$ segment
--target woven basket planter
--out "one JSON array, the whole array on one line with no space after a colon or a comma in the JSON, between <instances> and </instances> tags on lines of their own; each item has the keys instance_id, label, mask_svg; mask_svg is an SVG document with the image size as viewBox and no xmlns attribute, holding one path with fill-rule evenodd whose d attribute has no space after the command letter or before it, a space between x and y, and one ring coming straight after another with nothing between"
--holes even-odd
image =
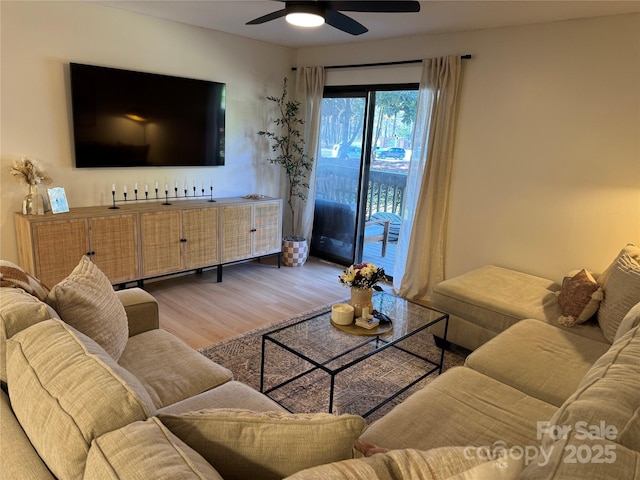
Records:
<instances>
[{"instance_id":1,"label":"woven basket planter","mask_svg":"<svg viewBox=\"0 0 640 480\"><path fill-rule=\"evenodd\" d=\"M295 267L304 265L308 257L308 245L306 240L293 240L283 239L282 258L282 262L284 266Z\"/></svg>"}]
</instances>

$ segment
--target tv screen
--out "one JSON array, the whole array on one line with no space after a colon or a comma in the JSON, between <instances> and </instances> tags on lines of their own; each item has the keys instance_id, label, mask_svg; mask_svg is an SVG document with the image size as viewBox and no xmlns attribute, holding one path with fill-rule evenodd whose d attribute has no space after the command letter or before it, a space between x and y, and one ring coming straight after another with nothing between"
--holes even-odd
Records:
<instances>
[{"instance_id":1,"label":"tv screen","mask_svg":"<svg viewBox=\"0 0 640 480\"><path fill-rule=\"evenodd\" d=\"M225 161L225 103L226 85L221 83L72 63L70 70L73 130L76 168L160 166L222 166Z\"/></svg>"}]
</instances>

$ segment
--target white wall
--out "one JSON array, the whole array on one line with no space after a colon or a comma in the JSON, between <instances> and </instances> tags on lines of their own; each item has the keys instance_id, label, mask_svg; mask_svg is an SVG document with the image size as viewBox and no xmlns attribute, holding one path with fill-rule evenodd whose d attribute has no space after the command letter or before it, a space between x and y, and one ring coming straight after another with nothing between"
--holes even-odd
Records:
<instances>
[{"instance_id":1,"label":"white wall","mask_svg":"<svg viewBox=\"0 0 640 480\"><path fill-rule=\"evenodd\" d=\"M626 242L640 243L640 15L636 14L462 33L422 36L383 42L367 42L346 46L299 49L298 65L333 65L392 61L455 54L473 54L472 60L465 60L455 153L445 275L450 277L489 262L557 279L574 268L604 269ZM361 83L362 71L342 71L340 80ZM412 73L404 66L400 78Z\"/></svg>"},{"instance_id":2,"label":"white wall","mask_svg":"<svg viewBox=\"0 0 640 480\"><path fill-rule=\"evenodd\" d=\"M8 171L13 160L24 154L40 159L54 180L54 186L64 186L71 207L109 204L111 184L128 184L131 192L134 183L188 181L212 178L217 197L255 193L280 196L280 170L263 160L268 153L264 140L255 133L267 127L266 94L279 94L283 77L289 74L295 52L291 49L82 2L23 2L1 1L1 90L0 187L1 258L18 262L13 213L20 210L26 188L9 175ZM226 165L222 167L196 168L74 169L69 115L68 62L84 63L222 82L227 83Z\"/></svg>"}]
</instances>

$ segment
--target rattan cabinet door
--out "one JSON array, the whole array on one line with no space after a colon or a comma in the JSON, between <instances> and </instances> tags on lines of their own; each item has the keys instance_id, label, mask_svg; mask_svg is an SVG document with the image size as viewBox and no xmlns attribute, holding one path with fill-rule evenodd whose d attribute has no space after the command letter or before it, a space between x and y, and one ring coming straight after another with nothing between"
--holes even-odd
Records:
<instances>
[{"instance_id":1,"label":"rattan cabinet door","mask_svg":"<svg viewBox=\"0 0 640 480\"><path fill-rule=\"evenodd\" d=\"M222 251L222 263L249 258L251 257L252 247L252 220L253 204L242 204L240 205L229 205L221 207Z\"/></svg>"},{"instance_id":2,"label":"rattan cabinet door","mask_svg":"<svg viewBox=\"0 0 640 480\"><path fill-rule=\"evenodd\" d=\"M273 253L280 252L282 243L281 234L282 230L281 219L281 201L276 201L261 202L254 204L254 213L253 224L254 226L252 255L259 256Z\"/></svg>"},{"instance_id":3,"label":"rattan cabinet door","mask_svg":"<svg viewBox=\"0 0 640 480\"><path fill-rule=\"evenodd\" d=\"M220 258L218 244L218 207L212 207L210 208L203 208L183 210L182 214L183 230L183 251L186 269L193 269L220 264Z\"/></svg>"},{"instance_id":4,"label":"rattan cabinet door","mask_svg":"<svg viewBox=\"0 0 640 480\"><path fill-rule=\"evenodd\" d=\"M81 260L82 256L89 253L89 246L87 221L83 219L69 220L34 223L32 227L35 265L35 275L45 285L50 288L68 276Z\"/></svg>"},{"instance_id":5,"label":"rattan cabinet door","mask_svg":"<svg viewBox=\"0 0 640 480\"><path fill-rule=\"evenodd\" d=\"M142 255L142 277L147 278L182 270L181 251L181 214L179 210L167 212L155 212L141 213L140 218L141 247Z\"/></svg>"},{"instance_id":6,"label":"rattan cabinet door","mask_svg":"<svg viewBox=\"0 0 640 480\"><path fill-rule=\"evenodd\" d=\"M136 280L139 276L139 267L137 233L137 214L126 214L117 216L95 217L89 220L91 259L105 274L113 284Z\"/></svg>"}]
</instances>

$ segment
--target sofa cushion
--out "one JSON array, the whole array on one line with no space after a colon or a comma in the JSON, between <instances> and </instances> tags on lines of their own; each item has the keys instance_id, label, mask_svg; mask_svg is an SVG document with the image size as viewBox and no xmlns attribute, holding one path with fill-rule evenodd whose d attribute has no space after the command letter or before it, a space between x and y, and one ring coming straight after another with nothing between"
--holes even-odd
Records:
<instances>
[{"instance_id":1,"label":"sofa cushion","mask_svg":"<svg viewBox=\"0 0 640 480\"><path fill-rule=\"evenodd\" d=\"M432 381L425 387L414 393L384 416L370 425L361 436L361 440L382 447L393 449L411 448L425 450L438 447L462 445L489 446L497 442L503 442L507 446L537 445L537 422L551 417L558 407L530 396L516 389L466 367L454 367Z\"/></svg>"},{"instance_id":2,"label":"sofa cushion","mask_svg":"<svg viewBox=\"0 0 640 480\"><path fill-rule=\"evenodd\" d=\"M217 471L200 455L174 435L156 418L152 417L144 421L138 421L94 439L88 454L84 476L85 480L123 479L134 480L144 480L165 478L173 480L196 479L223 480Z\"/></svg>"},{"instance_id":3,"label":"sofa cushion","mask_svg":"<svg viewBox=\"0 0 640 480\"><path fill-rule=\"evenodd\" d=\"M154 412L152 403L144 389L131 374L116 364L110 356L94 341L57 319L42 321L17 334L8 341L7 366L9 393L14 413L31 442L54 475L59 478L80 478L83 472L87 453L92 440L103 434L138 420L144 420Z\"/></svg>"},{"instance_id":4,"label":"sofa cushion","mask_svg":"<svg viewBox=\"0 0 640 480\"><path fill-rule=\"evenodd\" d=\"M561 290L558 296L558 301L562 310L562 315L558 320L561 325L570 326L583 323L591 318L597 311L603 296L601 288L590 273L583 269L571 278L564 282Z\"/></svg>"},{"instance_id":5,"label":"sofa cushion","mask_svg":"<svg viewBox=\"0 0 640 480\"><path fill-rule=\"evenodd\" d=\"M175 403L216 387L232 379L232 373L227 369L213 362L188 346L184 342L165 330L156 329L141 333L130 338L125 349L118 362L122 366L132 373L144 386L152 400L155 408L161 408Z\"/></svg>"},{"instance_id":6,"label":"sofa cushion","mask_svg":"<svg viewBox=\"0 0 640 480\"><path fill-rule=\"evenodd\" d=\"M0 476L5 479L55 479L36 452L12 411L8 397L3 390L0 390L0 430L2 437L0 451Z\"/></svg>"},{"instance_id":7,"label":"sofa cushion","mask_svg":"<svg viewBox=\"0 0 640 480\"><path fill-rule=\"evenodd\" d=\"M578 421L584 421L588 425L600 425L602 421L608 427L614 427L617 433L612 440L636 451L640 450L640 327L636 327L618 339L602 357L598 359L582 380L576 392L564 403L551 420L551 425L562 425L575 426Z\"/></svg>"},{"instance_id":8,"label":"sofa cushion","mask_svg":"<svg viewBox=\"0 0 640 480\"><path fill-rule=\"evenodd\" d=\"M299 472L287 478L286 480L431 480L459 479L506 480L515 479L522 468L523 462L506 456L488 461L485 457L474 454L474 448L461 447L443 447L426 451L410 449L394 450L387 453L377 454L369 458L346 460L316 467Z\"/></svg>"},{"instance_id":9,"label":"sofa cushion","mask_svg":"<svg viewBox=\"0 0 640 480\"><path fill-rule=\"evenodd\" d=\"M207 391L191 397L158 410L158 414L171 414L176 415L211 408L232 408L249 410L258 412L269 411L280 411L285 412L286 410L272 399L243 383L232 380Z\"/></svg>"},{"instance_id":10,"label":"sofa cushion","mask_svg":"<svg viewBox=\"0 0 640 480\"><path fill-rule=\"evenodd\" d=\"M586 338L533 319L527 319L517 323L470 354L465 361L465 365L496 380L511 386L529 395L559 407L577 388L582 379L599 357L607 351L611 345ZM505 368L505 359L508 359L509 368Z\"/></svg>"},{"instance_id":11,"label":"sofa cushion","mask_svg":"<svg viewBox=\"0 0 640 480\"><path fill-rule=\"evenodd\" d=\"M636 479L640 478L640 452L634 451L608 440L600 438L588 438L581 433L571 432L565 437L546 447L543 452L522 471L517 480L559 480L574 479L607 480Z\"/></svg>"},{"instance_id":12,"label":"sofa cushion","mask_svg":"<svg viewBox=\"0 0 640 480\"><path fill-rule=\"evenodd\" d=\"M226 480L256 478L263 480L280 479L301 470L326 463L352 458L354 443L364 428L364 419L354 415L310 414L292 414L280 412L256 412L234 409L211 409L179 415L159 415L160 419L172 432L197 451L215 467Z\"/></svg>"},{"instance_id":13,"label":"sofa cushion","mask_svg":"<svg viewBox=\"0 0 640 480\"><path fill-rule=\"evenodd\" d=\"M598 311L597 319L605 337L610 343L614 341L618 328L624 317L627 313L636 303L640 302L640 264L628 254L622 254L615 262L611 269L607 279L603 286L604 294L604 298Z\"/></svg>"},{"instance_id":14,"label":"sofa cushion","mask_svg":"<svg viewBox=\"0 0 640 480\"><path fill-rule=\"evenodd\" d=\"M527 318L543 319L548 317L555 323L562 312L555 292L560 291L560 286L549 280L523 273L491 265L487 265L439 283L434 286L431 302L434 307L473 322L485 328L499 333L518 321Z\"/></svg>"},{"instance_id":15,"label":"sofa cushion","mask_svg":"<svg viewBox=\"0 0 640 480\"><path fill-rule=\"evenodd\" d=\"M4 287L21 288L26 292L34 296L41 301L45 301L49 291L39 280L29 274L19 266L11 262L4 260L0 260L0 287Z\"/></svg>"},{"instance_id":16,"label":"sofa cushion","mask_svg":"<svg viewBox=\"0 0 640 480\"><path fill-rule=\"evenodd\" d=\"M0 287L0 380L6 383L7 379L6 368L6 341L14 335L32 325L42 321L58 317L56 313L51 307L19 288L12 288Z\"/></svg>"},{"instance_id":17,"label":"sofa cushion","mask_svg":"<svg viewBox=\"0 0 640 480\"><path fill-rule=\"evenodd\" d=\"M104 348L117 361L126 345L129 334L127 318L124 308L114 291L108 279L88 257L84 256L70 275L52 288L47 300L59 314L62 320L94 340Z\"/></svg>"}]
</instances>

